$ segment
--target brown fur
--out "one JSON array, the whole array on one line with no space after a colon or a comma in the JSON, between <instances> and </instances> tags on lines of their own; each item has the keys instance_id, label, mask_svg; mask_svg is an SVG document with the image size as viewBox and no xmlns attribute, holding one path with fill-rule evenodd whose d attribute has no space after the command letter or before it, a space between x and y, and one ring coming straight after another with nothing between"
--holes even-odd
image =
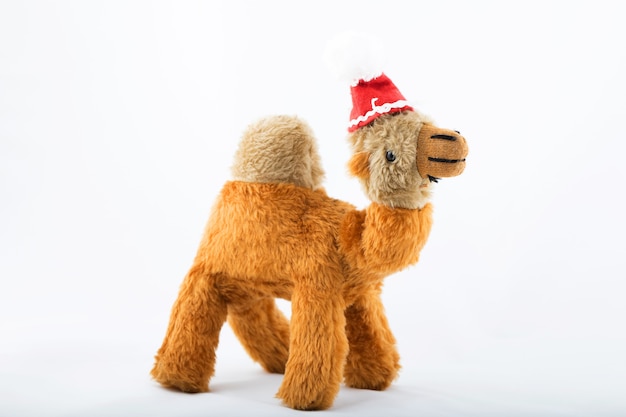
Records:
<instances>
[{"instance_id":1,"label":"brown fur","mask_svg":"<svg viewBox=\"0 0 626 417\"><path fill-rule=\"evenodd\" d=\"M350 165L351 171L361 179L372 204L364 210L356 210L351 204L329 197L319 185L323 174L311 130L298 118L283 116L270 117L250 126L244 135L233 166L235 180L225 183L212 210L194 262L183 282L172 312L165 339L157 354L152 376L163 385L189 392L208 391L208 382L213 374L220 329L227 319L250 356L268 371L285 374L277 395L288 407L307 410L331 407L343 378L350 387L383 390L395 379L400 366L394 338L387 322L380 296L383 278L416 262L431 229L432 207L427 203L428 184L417 171L417 138L423 120L411 114L386 118L354 133L351 138L356 155ZM292 301L292 315L290 324L274 303L277 297ZM385 166L383 151L391 147L399 153L397 163Z\"/></svg>"}]
</instances>

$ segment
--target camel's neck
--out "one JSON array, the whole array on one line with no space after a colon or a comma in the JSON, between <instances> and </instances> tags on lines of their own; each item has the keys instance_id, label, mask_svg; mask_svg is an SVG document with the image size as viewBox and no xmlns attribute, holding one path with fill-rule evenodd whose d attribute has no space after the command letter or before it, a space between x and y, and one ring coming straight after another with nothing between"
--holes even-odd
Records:
<instances>
[{"instance_id":1,"label":"camel's neck","mask_svg":"<svg viewBox=\"0 0 626 417\"><path fill-rule=\"evenodd\" d=\"M432 207L429 203L421 209L411 209L393 208L377 203L373 203L364 210L351 212L343 223L340 234L340 244L344 250L352 267L364 272L386 275L399 271L417 262L419 258L419 254L429 235L432 222Z\"/></svg>"}]
</instances>

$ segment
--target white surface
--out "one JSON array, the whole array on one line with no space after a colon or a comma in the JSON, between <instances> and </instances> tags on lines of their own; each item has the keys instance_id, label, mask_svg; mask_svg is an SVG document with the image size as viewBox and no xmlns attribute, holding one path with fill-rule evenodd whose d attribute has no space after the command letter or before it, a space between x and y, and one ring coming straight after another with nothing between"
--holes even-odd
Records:
<instances>
[{"instance_id":1,"label":"white surface","mask_svg":"<svg viewBox=\"0 0 626 417\"><path fill-rule=\"evenodd\" d=\"M160 2L144 1L60 2L7 1L0 3L0 416L120 416L297 415L274 398L281 376L264 374L248 357L225 325L211 394L188 395L163 389L148 378L153 356L161 342L177 289L194 255L211 203L225 180L241 130L257 117L278 112L299 115L310 122L318 137L330 195L364 206L366 202L357 183L346 175L348 148L344 135L350 107L348 88L334 80L321 60L324 45L337 31L373 29L389 46L386 71L409 100L444 127L461 130L471 145L466 173L440 183L435 196L435 226L418 265L388 279L383 296L404 364L400 379L385 393L342 388L329 415L390 416L614 416L626 414L624 188L626 35L618 2L438 2L428 5L412 2L345 2L300 4L296 2Z\"/></svg>"}]
</instances>

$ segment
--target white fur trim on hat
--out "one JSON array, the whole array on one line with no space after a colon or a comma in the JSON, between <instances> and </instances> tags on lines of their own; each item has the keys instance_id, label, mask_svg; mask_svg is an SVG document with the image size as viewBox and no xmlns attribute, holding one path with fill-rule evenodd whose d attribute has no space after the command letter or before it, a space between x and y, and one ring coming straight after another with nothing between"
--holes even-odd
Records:
<instances>
[{"instance_id":1,"label":"white fur trim on hat","mask_svg":"<svg viewBox=\"0 0 626 417\"><path fill-rule=\"evenodd\" d=\"M378 98L372 98L371 103L373 108L366 113L366 114L358 116L357 118L350 120L349 127L355 126L361 123L369 120L372 116L385 114L389 112L393 109L404 108L410 106L409 102L405 100L399 100L395 102L391 103L385 103L381 105L374 105Z\"/></svg>"}]
</instances>

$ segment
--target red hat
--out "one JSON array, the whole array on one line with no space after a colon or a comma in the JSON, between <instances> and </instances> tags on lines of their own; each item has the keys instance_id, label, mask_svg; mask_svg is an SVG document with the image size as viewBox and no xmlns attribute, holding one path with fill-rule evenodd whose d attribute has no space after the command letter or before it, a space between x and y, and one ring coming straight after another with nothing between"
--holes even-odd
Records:
<instances>
[{"instance_id":1,"label":"red hat","mask_svg":"<svg viewBox=\"0 0 626 417\"><path fill-rule=\"evenodd\" d=\"M353 132L359 128L368 124L383 114L392 113L413 109L391 80L383 73L382 74L368 81L361 79L356 85L352 85L350 89L352 98L353 107L350 114L350 120L348 131Z\"/></svg>"},{"instance_id":2,"label":"red hat","mask_svg":"<svg viewBox=\"0 0 626 417\"><path fill-rule=\"evenodd\" d=\"M413 109L390 79L382 71L385 47L379 39L363 33L345 32L340 34L330 41L325 52L326 63L341 80L350 82L350 88L353 106L350 115L349 132L354 132L359 128L368 124L383 114L392 113Z\"/></svg>"}]
</instances>

